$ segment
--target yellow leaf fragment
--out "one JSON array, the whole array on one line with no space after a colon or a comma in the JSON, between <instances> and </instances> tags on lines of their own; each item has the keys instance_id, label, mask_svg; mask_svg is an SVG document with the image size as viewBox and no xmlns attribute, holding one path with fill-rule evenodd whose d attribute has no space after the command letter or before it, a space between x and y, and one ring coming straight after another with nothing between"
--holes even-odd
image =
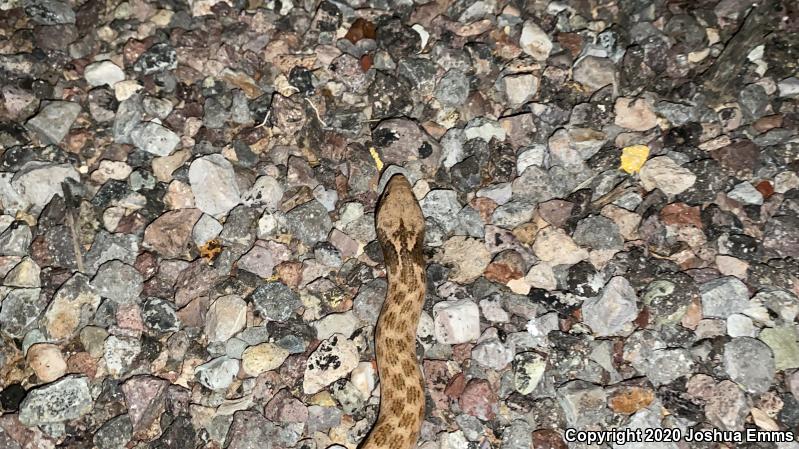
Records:
<instances>
[{"instance_id":1,"label":"yellow leaf fragment","mask_svg":"<svg viewBox=\"0 0 799 449\"><path fill-rule=\"evenodd\" d=\"M650 150L648 146L644 145L634 145L623 148L621 158L621 169L628 173L637 173L646 161Z\"/></svg>"}]
</instances>

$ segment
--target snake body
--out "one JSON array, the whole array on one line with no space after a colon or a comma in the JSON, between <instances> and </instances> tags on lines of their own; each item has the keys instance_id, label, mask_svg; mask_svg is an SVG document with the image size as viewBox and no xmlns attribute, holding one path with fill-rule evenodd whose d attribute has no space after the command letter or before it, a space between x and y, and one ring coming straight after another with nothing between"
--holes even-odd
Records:
<instances>
[{"instance_id":1,"label":"snake body","mask_svg":"<svg viewBox=\"0 0 799 449\"><path fill-rule=\"evenodd\" d=\"M415 349L416 332L425 296L426 285L423 246L425 221L410 184L404 176L397 174L390 178L378 205L376 219L376 232L384 257L388 281L387 294L375 329L375 341L381 400L378 417L372 429L360 449L410 449L416 447L424 417L425 399L422 374L418 364Z\"/></svg>"}]
</instances>

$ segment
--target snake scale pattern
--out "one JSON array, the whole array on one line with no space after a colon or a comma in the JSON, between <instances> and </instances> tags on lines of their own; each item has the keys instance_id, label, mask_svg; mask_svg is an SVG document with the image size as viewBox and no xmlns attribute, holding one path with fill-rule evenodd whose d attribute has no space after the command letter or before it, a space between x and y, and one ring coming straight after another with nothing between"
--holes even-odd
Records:
<instances>
[{"instance_id":1,"label":"snake scale pattern","mask_svg":"<svg viewBox=\"0 0 799 449\"><path fill-rule=\"evenodd\" d=\"M390 177L377 208L376 223L377 237L383 251L388 281L387 293L375 330L376 355L381 397L378 417L374 426L362 445L360 449L410 449L416 447L425 411L425 399L422 374L417 361L415 346L417 328L425 296L426 283L423 250L425 220L408 181L403 175L397 174Z\"/></svg>"}]
</instances>

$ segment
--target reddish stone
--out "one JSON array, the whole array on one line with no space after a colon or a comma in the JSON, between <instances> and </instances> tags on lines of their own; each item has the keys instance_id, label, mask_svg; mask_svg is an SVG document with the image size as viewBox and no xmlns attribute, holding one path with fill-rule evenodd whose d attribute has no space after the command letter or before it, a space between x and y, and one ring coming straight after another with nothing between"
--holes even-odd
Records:
<instances>
[{"instance_id":1,"label":"reddish stone","mask_svg":"<svg viewBox=\"0 0 799 449\"><path fill-rule=\"evenodd\" d=\"M279 279L288 286L295 289L298 288L302 279L303 267L303 263L296 261L288 261L282 263L275 267L275 273Z\"/></svg>"},{"instance_id":2,"label":"reddish stone","mask_svg":"<svg viewBox=\"0 0 799 449\"><path fill-rule=\"evenodd\" d=\"M70 373L84 374L90 378L94 378L97 371L97 361L86 352L79 352L69 357L67 361L67 372Z\"/></svg>"},{"instance_id":3,"label":"reddish stone","mask_svg":"<svg viewBox=\"0 0 799 449\"><path fill-rule=\"evenodd\" d=\"M180 209L166 212L153 221L145 230L143 242L144 247L157 253L161 256L169 259L176 258L191 259L191 250L194 245L191 234L194 226L202 214L201 210L192 208L193 209Z\"/></svg>"},{"instance_id":4,"label":"reddish stone","mask_svg":"<svg viewBox=\"0 0 799 449\"><path fill-rule=\"evenodd\" d=\"M264 406L264 414L266 418L273 422L292 423L305 423L308 419L308 409L303 403L296 398L292 396L288 389L282 389Z\"/></svg>"},{"instance_id":5,"label":"reddish stone","mask_svg":"<svg viewBox=\"0 0 799 449\"><path fill-rule=\"evenodd\" d=\"M165 401L165 395L169 382L163 379L156 377L147 375L133 376L121 386L124 394L134 432L140 432L145 431L150 428L154 421L159 418L164 409Z\"/></svg>"},{"instance_id":6,"label":"reddish stone","mask_svg":"<svg viewBox=\"0 0 799 449\"><path fill-rule=\"evenodd\" d=\"M447 410L449 407L449 396L446 391L450 379L446 361L436 360L424 360L423 365L424 377L427 391L430 395L436 410Z\"/></svg>"},{"instance_id":7,"label":"reddish stone","mask_svg":"<svg viewBox=\"0 0 799 449\"><path fill-rule=\"evenodd\" d=\"M368 70L372 67L373 63L373 59L372 55L368 54L364 54L366 55L361 56L360 61L359 59L361 70L364 72L368 72Z\"/></svg>"},{"instance_id":8,"label":"reddish stone","mask_svg":"<svg viewBox=\"0 0 799 449\"><path fill-rule=\"evenodd\" d=\"M717 150L711 151L711 156L719 162L724 167L730 170L739 177L744 177L752 174L759 158L760 148L751 141L746 139L731 144Z\"/></svg>"},{"instance_id":9,"label":"reddish stone","mask_svg":"<svg viewBox=\"0 0 799 449\"><path fill-rule=\"evenodd\" d=\"M485 278L493 282L505 284L511 280L523 277L525 273L525 264L522 256L515 251L511 250L500 252L487 267L484 273Z\"/></svg>"},{"instance_id":10,"label":"reddish stone","mask_svg":"<svg viewBox=\"0 0 799 449\"><path fill-rule=\"evenodd\" d=\"M459 405L464 412L485 421L494 419L498 410L498 398L494 389L487 380L481 379L472 379L466 386L459 399Z\"/></svg>"},{"instance_id":11,"label":"reddish stone","mask_svg":"<svg viewBox=\"0 0 799 449\"><path fill-rule=\"evenodd\" d=\"M773 186L771 182L764 180L759 183L754 187L758 190L763 196L765 200L766 199L773 195L775 191Z\"/></svg>"},{"instance_id":12,"label":"reddish stone","mask_svg":"<svg viewBox=\"0 0 799 449\"><path fill-rule=\"evenodd\" d=\"M134 268L141 274L144 280L150 279L158 270L158 264L157 258L155 254L151 252L143 252L138 255L134 264Z\"/></svg>"},{"instance_id":13,"label":"reddish stone","mask_svg":"<svg viewBox=\"0 0 799 449\"><path fill-rule=\"evenodd\" d=\"M753 124L753 128L758 132L763 133L775 128L779 128L782 127L783 120L783 116L780 114L775 114L760 118Z\"/></svg>"},{"instance_id":14,"label":"reddish stone","mask_svg":"<svg viewBox=\"0 0 799 449\"><path fill-rule=\"evenodd\" d=\"M497 207L497 203L489 198L483 197L476 197L469 202L470 206L477 211L483 221L487 223L491 222L491 217L494 211Z\"/></svg>"},{"instance_id":15,"label":"reddish stone","mask_svg":"<svg viewBox=\"0 0 799 449\"><path fill-rule=\"evenodd\" d=\"M469 343L464 343L453 346L452 351L452 360L460 364L471 358L471 352L474 346L473 344Z\"/></svg>"},{"instance_id":16,"label":"reddish stone","mask_svg":"<svg viewBox=\"0 0 799 449\"><path fill-rule=\"evenodd\" d=\"M364 38L375 39L376 35L376 25L362 18L357 18L353 23L344 37L354 44Z\"/></svg>"},{"instance_id":17,"label":"reddish stone","mask_svg":"<svg viewBox=\"0 0 799 449\"><path fill-rule=\"evenodd\" d=\"M556 227L562 227L570 216L574 206L571 202L558 199L554 199L540 204L538 210L539 215L547 222Z\"/></svg>"},{"instance_id":18,"label":"reddish stone","mask_svg":"<svg viewBox=\"0 0 799 449\"><path fill-rule=\"evenodd\" d=\"M687 225L694 226L702 230L701 211L699 206L690 206L684 203L673 203L664 207L660 213L660 218L663 224L668 225L680 226Z\"/></svg>"},{"instance_id":19,"label":"reddish stone","mask_svg":"<svg viewBox=\"0 0 799 449\"><path fill-rule=\"evenodd\" d=\"M558 432L551 429L541 429L533 432L533 449L567 449L568 447Z\"/></svg>"},{"instance_id":20,"label":"reddish stone","mask_svg":"<svg viewBox=\"0 0 799 449\"><path fill-rule=\"evenodd\" d=\"M580 34L576 33L559 33L557 36L557 40L561 46L569 51L574 58L581 52L583 45L583 38Z\"/></svg>"},{"instance_id":21,"label":"reddish stone","mask_svg":"<svg viewBox=\"0 0 799 449\"><path fill-rule=\"evenodd\" d=\"M465 389L466 385L466 381L465 376L461 373L457 373L448 383L443 393L448 397L455 400L459 399Z\"/></svg>"}]
</instances>

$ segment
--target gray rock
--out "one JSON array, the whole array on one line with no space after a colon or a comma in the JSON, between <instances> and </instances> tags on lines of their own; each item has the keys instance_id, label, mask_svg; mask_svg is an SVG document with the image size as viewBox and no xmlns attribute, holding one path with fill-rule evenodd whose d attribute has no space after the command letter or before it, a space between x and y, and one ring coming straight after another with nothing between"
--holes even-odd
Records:
<instances>
[{"instance_id":1,"label":"gray rock","mask_svg":"<svg viewBox=\"0 0 799 449\"><path fill-rule=\"evenodd\" d=\"M605 86L615 83L616 75L616 67L610 59L593 56L586 56L578 61L575 65L573 71L573 79L578 82L589 88L589 91L593 92Z\"/></svg>"},{"instance_id":2,"label":"gray rock","mask_svg":"<svg viewBox=\"0 0 799 449\"><path fill-rule=\"evenodd\" d=\"M431 219L440 225L447 232L455 226L457 214L462 207L457 198L457 192L453 190L448 190L439 189L431 190L420 202L420 206L423 214L426 218Z\"/></svg>"},{"instance_id":3,"label":"gray rock","mask_svg":"<svg viewBox=\"0 0 799 449\"><path fill-rule=\"evenodd\" d=\"M89 388L89 383L86 377L72 375L30 391L20 405L19 421L24 425L31 426L57 424L76 419L91 411L93 404L93 400Z\"/></svg>"},{"instance_id":4,"label":"gray rock","mask_svg":"<svg viewBox=\"0 0 799 449\"><path fill-rule=\"evenodd\" d=\"M224 127L226 122L230 117L230 113L218 99L213 97L205 99L203 123L207 128L214 129L218 129Z\"/></svg>"},{"instance_id":5,"label":"gray rock","mask_svg":"<svg viewBox=\"0 0 799 449\"><path fill-rule=\"evenodd\" d=\"M574 380L566 383L557 389L557 399L564 413L567 423L573 427L581 428L587 425L593 425L603 422L607 414L607 395L601 387L585 381L579 380Z\"/></svg>"},{"instance_id":6,"label":"gray rock","mask_svg":"<svg viewBox=\"0 0 799 449\"><path fill-rule=\"evenodd\" d=\"M12 187L29 203L33 205L35 211L40 211L49 203L54 196L64 196L62 183L69 179L80 182L80 174L71 164L54 164L36 161L32 161L25 164L17 173L11 183Z\"/></svg>"},{"instance_id":7,"label":"gray rock","mask_svg":"<svg viewBox=\"0 0 799 449\"><path fill-rule=\"evenodd\" d=\"M232 383L239 371L239 361L223 356L214 359L202 365L198 366L195 370L195 374L199 382L204 386L209 389L217 391L226 389Z\"/></svg>"},{"instance_id":8,"label":"gray rock","mask_svg":"<svg viewBox=\"0 0 799 449\"><path fill-rule=\"evenodd\" d=\"M284 193L284 189L281 183L271 176L265 175L257 178L253 186L243 196L243 202L246 206L259 208L263 207L271 211L276 210L279 206Z\"/></svg>"},{"instance_id":9,"label":"gray rock","mask_svg":"<svg viewBox=\"0 0 799 449\"><path fill-rule=\"evenodd\" d=\"M527 421L517 420L510 424L503 433L502 436L501 449L528 449L533 447L532 435L533 429Z\"/></svg>"},{"instance_id":10,"label":"gray rock","mask_svg":"<svg viewBox=\"0 0 799 449\"><path fill-rule=\"evenodd\" d=\"M314 199L290 210L286 215L286 226L293 235L307 245L312 245L319 241L326 239L333 225L327 211L323 205Z\"/></svg>"},{"instance_id":11,"label":"gray rock","mask_svg":"<svg viewBox=\"0 0 799 449\"><path fill-rule=\"evenodd\" d=\"M139 125L144 115L144 112L141 95L135 94L119 103L114 120L113 129L114 141L118 143L132 144L131 135L132 131Z\"/></svg>"},{"instance_id":12,"label":"gray rock","mask_svg":"<svg viewBox=\"0 0 799 449\"><path fill-rule=\"evenodd\" d=\"M491 222L495 225L510 228L514 228L532 219L535 213L536 203L523 199L514 199L496 208L493 213Z\"/></svg>"},{"instance_id":13,"label":"gray rock","mask_svg":"<svg viewBox=\"0 0 799 449\"><path fill-rule=\"evenodd\" d=\"M181 323L175 309L175 305L173 302L159 298L149 298L144 304L142 311L142 318L145 325L150 329L157 332L173 332L180 329Z\"/></svg>"},{"instance_id":14,"label":"gray rock","mask_svg":"<svg viewBox=\"0 0 799 449\"><path fill-rule=\"evenodd\" d=\"M700 285L700 290L702 306L702 312L705 317L722 318L726 318L735 313L743 313L749 306L749 292L745 284L735 277L728 276L715 279L704 283Z\"/></svg>"},{"instance_id":15,"label":"gray rock","mask_svg":"<svg viewBox=\"0 0 799 449\"><path fill-rule=\"evenodd\" d=\"M137 125L131 130L130 135L131 143L140 149L149 153L159 156L167 156L171 154L180 142L179 136L167 128L156 123L152 122L145 122Z\"/></svg>"},{"instance_id":16,"label":"gray rock","mask_svg":"<svg viewBox=\"0 0 799 449\"><path fill-rule=\"evenodd\" d=\"M293 316L295 310L301 306L302 304L297 294L289 287L281 282L271 282L266 284L259 286L248 298L253 304L256 311L265 319L272 321L284 322Z\"/></svg>"},{"instance_id":17,"label":"gray rock","mask_svg":"<svg viewBox=\"0 0 799 449\"><path fill-rule=\"evenodd\" d=\"M20 220L9 225L0 235L0 255L7 256L27 256L32 240L32 234L30 228Z\"/></svg>"},{"instance_id":18,"label":"gray rock","mask_svg":"<svg viewBox=\"0 0 799 449\"><path fill-rule=\"evenodd\" d=\"M748 182L743 182L738 184L731 190L727 194L728 197L747 205L763 205L763 195Z\"/></svg>"},{"instance_id":19,"label":"gray rock","mask_svg":"<svg viewBox=\"0 0 799 449\"><path fill-rule=\"evenodd\" d=\"M386 279L381 278L377 278L367 283L363 284L353 302L353 311L356 317L365 322L370 323L376 323L378 318L387 287Z\"/></svg>"},{"instance_id":20,"label":"gray rock","mask_svg":"<svg viewBox=\"0 0 799 449\"><path fill-rule=\"evenodd\" d=\"M620 233L619 228L611 219L603 216L592 216L581 220L578 223L573 236L574 241L579 245L588 247L595 250L622 249L624 244L624 240Z\"/></svg>"},{"instance_id":21,"label":"gray rock","mask_svg":"<svg viewBox=\"0 0 799 449\"><path fill-rule=\"evenodd\" d=\"M91 284L102 297L108 298L117 303L138 302L139 295L143 289L143 280L141 274L133 267L117 260L111 260L100 267L91 282Z\"/></svg>"},{"instance_id":22,"label":"gray rock","mask_svg":"<svg viewBox=\"0 0 799 449\"><path fill-rule=\"evenodd\" d=\"M176 50L166 43L157 43L144 52L134 64L133 67L134 71L143 75L149 75L177 68L177 55Z\"/></svg>"},{"instance_id":23,"label":"gray rock","mask_svg":"<svg viewBox=\"0 0 799 449\"><path fill-rule=\"evenodd\" d=\"M599 296L586 300L582 307L583 320L593 331L598 336L620 335L638 315L637 298L635 291L627 280L620 276L616 276L607 283Z\"/></svg>"},{"instance_id":24,"label":"gray rock","mask_svg":"<svg viewBox=\"0 0 799 449\"><path fill-rule=\"evenodd\" d=\"M56 0L34 0L25 2L24 11L33 21L41 25L75 24L76 17L68 2Z\"/></svg>"},{"instance_id":25,"label":"gray rock","mask_svg":"<svg viewBox=\"0 0 799 449\"><path fill-rule=\"evenodd\" d=\"M470 85L468 76L459 70L455 69L450 69L439 81L435 90L435 96L444 106L457 107L465 103L469 93Z\"/></svg>"},{"instance_id":26,"label":"gray rock","mask_svg":"<svg viewBox=\"0 0 799 449\"><path fill-rule=\"evenodd\" d=\"M23 338L26 333L33 328L39 316L43 311L46 305L46 300L43 301L40 297L41 289L35 288L26 288L22 289L11 289L8 293L4 293L5 297L0 304L0 329L4 333L13 338Z\"/></svg>"},{"instance_id":27,"label":"gray rock","mask_svg":"<svg viewBox=\"0 0 799 449\"><path fill-rule=\"evenodd\" d=\"M193 161L189 169L189 180L195 199L196 206L204 212L215 217L223 216L241 202L240 192L236 180L236 176L231 163L220 154L212 154Z\"/></svg>"},{"instance_id":28,"label":"gray rock","mask_svg":"<svg viewBox=\"0 0 799 449\"><path fill-rule=\"evenodd\" d=\"M764 343L754 338L741 337L733 339L724 346L724 368L731 379L737 383L749 393L762 393L768 390L773 382L776 369L774 357L770 348Z\"/></svg>"},{"instance_id":29,"label":"gray rock","mask_svg":"<svg viewBox=\"0 0 799 449\"><path fill-rule=\"evenodd\" d=\"M203 214L194 226L192 233L193 240L198 247L219 236L223 229L223 226L215 219L209 215Z\"/></svg>"},{"instance_id":30,"label":"gray rock","mask_svg":"<svg viewBox=\"0 0 799 449\"><path fill-rule=\"evenodd\" d=\"M141 351L141 342L138 338L122 336L111 335L106 340L104 344L103 356L109 374L115 378L120 378L129 372L135 360Z\"/></svg>"},{"instance_id":31,"label":"gray rock","mask_svg":"<svg viewBox=\"0 0 799 449\"><path fill-rule=\"evenodd\" d=\"M53 101L47 105L34 117L29 120L26 124L29 129L34 132L47 144L59 144L67 134L70 128L82 110L79 104L67 101Z\"/></svg>"},{"instance_id":32,"label":"gray rock","mask_svg":"<svg viewBox=\"0 0 799 449\"><path fill-rule=\"evenodd\" d=\"M131 439L133 430L131 421L128 414L124 414L115 417L109 420L98 429L92 440L97 449L125 449L126 445Z\"/></svg>"}]
</instances>

